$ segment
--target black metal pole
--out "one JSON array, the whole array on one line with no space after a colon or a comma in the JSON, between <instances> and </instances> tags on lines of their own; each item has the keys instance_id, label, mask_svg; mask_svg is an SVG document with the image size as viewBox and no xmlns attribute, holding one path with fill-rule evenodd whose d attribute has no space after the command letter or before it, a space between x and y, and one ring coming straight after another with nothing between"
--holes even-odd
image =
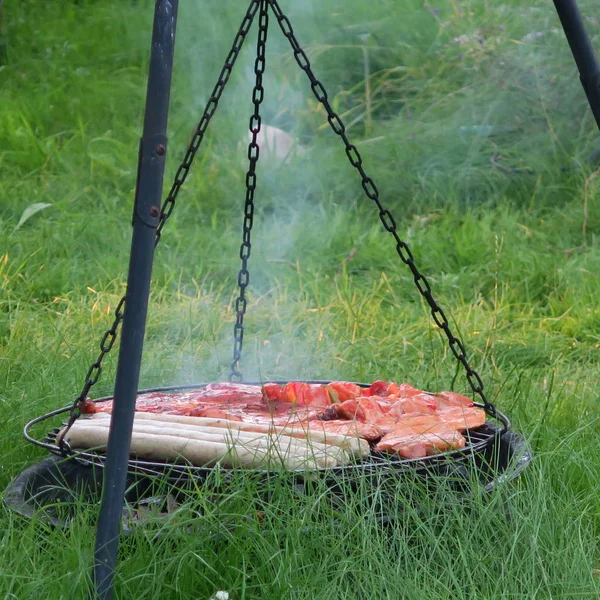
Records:
<instances>
[{"instance_id":1,"label":"black metal pole","mask_svg":"<svg viewBox=\"0 0 600 600\"><path fill-rule=\"evenodd\" d=\"M555 7L579 71L582 84L597 124L600 129L600 68L583 22L582 17L575 0L554 0Z\"/></svg>"},{"instance_id":2,"label":"black metal pole","mask_svg":"<svg viewBox=\"0 0 600 600\"><path fill-rule=\"evenodd\" d=\"M94 560L94 579L98 600L112 600L118 546L131 438L146 322L156 229L159 221L167 140L166 134L178 4L178 0L156 0L155 7L143 134L140 144L137 185L134 204L132 240L124 315L114 394L114 405L110 425L102 501L98 524Z\"/></svg>"}]
</instances>

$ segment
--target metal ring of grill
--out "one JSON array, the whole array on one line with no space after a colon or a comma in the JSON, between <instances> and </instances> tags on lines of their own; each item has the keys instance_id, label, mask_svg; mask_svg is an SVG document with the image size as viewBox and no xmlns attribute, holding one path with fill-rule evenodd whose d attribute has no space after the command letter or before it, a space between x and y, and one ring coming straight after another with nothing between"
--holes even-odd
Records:
<instances>
[{"instance_id":1,"label":"metal ring of grill","mask_svg":"<svg viewBox=\"0 0 600 600\"><path fill-rule=\"evenodd\" d=\"M317 473L329 475L344 474L386 469L390 470L423 469L451 463L460 463L473 456L483 454L504 434L510 429L510 419L495 408L495 414L491 415L483 404L475 403L477 407L484 409L490 417L483 426L463 433L468 443L464 448L417 459L405 459L372 451L370 456L353 464L336 467L293 471L299 475ZM35 439L30 432L31 428L37 424L70 411L72 407L68 406L43 415L28 422L24 428L24 437L28 442L43 448L56 455L67 457L83 465L105 467L105 454L97 451L66 449L62 452L56 443L56 438L60 428L56 427L47 433L44 440ZM178 481L192 477L204 477L214 471L215 467L200 467L187 464L177 464L164 461L151 461L130 457L129 468L131 472L162 477L170 481ZM157 392L174 392L204 388L207 384L193 384L181 386L164 387L139 390L138 394ZM331 381L319 380L305 381L311 384L327 384ZM243 469L268 475L271 471L256 469ZM95 403L112 399L112 395L94 400ZM361 387L369 387L369 384L357 383ZM277 381L273 383L285 384L287 381ZM232 469L224 469L225 473L235 471ZM256 385L261 383L249 382Z\"/></svg>"}]
</instances>

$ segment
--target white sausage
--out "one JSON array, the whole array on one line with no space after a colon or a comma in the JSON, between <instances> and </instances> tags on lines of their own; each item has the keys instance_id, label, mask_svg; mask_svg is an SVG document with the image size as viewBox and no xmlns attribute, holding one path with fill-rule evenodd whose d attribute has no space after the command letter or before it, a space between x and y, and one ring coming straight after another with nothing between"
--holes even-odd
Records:
<instances>
[{"instance_id":1,"label":"white sausage","mask_svg":"<svg viewBox=\"0 0 600 600\"><path fill-rule=\"evenodd\" d=\"M198 431L192 432L193 437L186 436L178 430L173 436L164 431L160 433L150 433L134 430L132 434L131 453L147 459L174 460L183 458L198 466L219 461L225 466L265 467L271 465L279 465L291 470L306 468L332 467L347 461L347 455L339 448L329 447L325 450L310 447L292 438L267 438L227 440L228 432L217 441L216 436ZM74 448L105 448L108 440L108 427L98 422L92 423L90 418L75 422L64 438Z\"/></svg>"},{"instance_id":2,"label":"white sausage","mask_svg":"<svg viewBox=\"0 0 600 600\"><path fill-rule=\"evenodd\" d=\"M135 413L135 420L143 420L156 421L162 423L176 423L200 426L216 427L242 431L284 435L301 439L309 437L311 441L338 446L359 457L368 455L370 451L368 443L363 439L357 436L350 436L330 433L320 429L310 429L304 424L283 427L269 424L233 421L221 418L197 417L177 415L149 413L140 411ZM111 414L101 412L91 415L95 419L109 419Z\"/></svg>"}]
</instances>

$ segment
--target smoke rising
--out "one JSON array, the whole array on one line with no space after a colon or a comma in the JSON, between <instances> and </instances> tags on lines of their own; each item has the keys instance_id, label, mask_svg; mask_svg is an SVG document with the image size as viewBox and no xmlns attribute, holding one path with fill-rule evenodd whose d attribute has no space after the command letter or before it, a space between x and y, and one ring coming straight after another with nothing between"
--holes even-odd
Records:
<instances>
[{"instance_id":1,"label":"smoke rising","mask_svg":"<svg viewBox=\"0 0 600 600\"><path fill-rule=\"evenodd\" d=\"M293 61L288 41L282 36L276 21L271 13L267 51L267 65L264 80L265 94L261 109L263 125L259 142L261 148L257 171L256 209L249 268L251 272L242 365L245 380L326 378L336 376L335 353L323 332L328 313L310 304L303 292L295 292L286 286L286 277L298 281L301 277L301 260L307 244L299 243L299 231L321 223L323 216L314 209L323 196L322 174L310 150L311 135L304 135L301 142L296 119L307 108L307 100L312 97L307 79ZM175 85L182 89L189 85L191 102L182 109L190 122L197 121L208 99L245 9L238 5L218 6L213 3L181 5L176 55L177 64L184 66ZM251 92L255 78L253 66L256 43L257 16L210 126L211 152L229 162L237 171L231 175L231 214L241 242L245 173L247 169L248 120L252 111ZM211 306L220 316L219 322L196 345L190 341L180 355L178 372L173 374L172 384L225 379L232 359L234 312L233 305L238 292L235 282L240 263L236 252L231 258L231 296L219 296ZM283 8L294 22L314 22L314 2L307 0ZM306 308L301 315L293 314L286 304L286 294L294 294L289 305ZM213 24L212 29L202 28L202 37L197 37L194 23L209 21ZM189 320L206 319L206 314L192 311ZM328 143L339 146L340 140L330 133ZM310 44L310 39L297 30L302 43ZM179 331L171 331L172 338L180 339ZM171 327L193 327L180 323ZM319 35L313 27L310 33Z\"/></svg>"}]
</instances>

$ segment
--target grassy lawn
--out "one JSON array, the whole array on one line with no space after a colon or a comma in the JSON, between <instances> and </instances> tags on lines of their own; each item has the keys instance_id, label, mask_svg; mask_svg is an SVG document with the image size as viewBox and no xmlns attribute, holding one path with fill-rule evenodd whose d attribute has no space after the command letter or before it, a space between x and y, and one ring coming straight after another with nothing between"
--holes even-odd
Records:
<instances>
[{"instance_id":1,"label":"grassy lawn","mask_svg":"<svg viewBox=\"0 0 600 600\"><path fill-rule=\"evenodd\" d=\"M540 0L488 3L464 0L431 5L404 0L281 2L364 158L367 169L467 348L492 400L531 441L536 459L521 480L464 504L454 504L444 487L427 492L409 481L398 485L388 512L395 520L385 529L377 522L377 491L362 487L342 505L333 505L321 481L302 495L281 475L269 491L269 501L257 500L256 482L242 473L227 492L201 487L167 521L138 530L121 540L118 597L207 599L217 590L229 590L232 599L590 599L599 597L600 469L599 430L600 266L599 137L553 8ZM22 440L22 426L33 416L72 402L125 286L138 141L141 132L152 10L151 1L24 1L5 4L0 58L0 488L45 454ZM243 369L247 379L292 378L407 381L426 389L467 391L467 385L393 248L327 120L273 21L268 42L264 121L292 133L307 151L288 163L260 160ZM230 364L245 175L244 148L252 84L253 30L156 254L141 386L223 380ZM97 507L85 505L67 532L16 516L0 505L0 599L87 598ZM171 181L245 9L244 3L181 2L169 128L169 157L165 184ZM594 1L581 0L596 47L600 49L600 23ZM112 392L116 354L109 357L94 397Z\"/></svg>"}]
</instances>

